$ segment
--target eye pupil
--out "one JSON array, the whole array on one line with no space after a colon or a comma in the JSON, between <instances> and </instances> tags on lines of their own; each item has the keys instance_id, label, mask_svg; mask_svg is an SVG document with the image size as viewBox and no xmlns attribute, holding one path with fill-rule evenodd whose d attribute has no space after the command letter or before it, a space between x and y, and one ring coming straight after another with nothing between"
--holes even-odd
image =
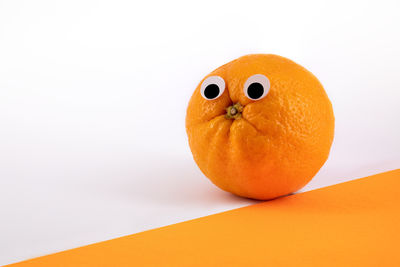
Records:
<instances>
[{"instance_id":1,"label":"eye pupil","mask_svg":"<svg viewBox=\"0 0 400 267\"><path fill-rule=\"evenodd\" d=\"M253 99L257 99L261 97L264 93L264 89L263 85L257 82L251 83L247 90L247 93L249 97Z\"/></svg>"},{"instance_id":2,"label":"eye pupil","mask_svg":"<svg viewBox=\"0 0 400 267\"><path fill-rule=\"evenodd\" d=\"M204 90L204 96L209 99L213 99L217 97L219 94L220 90L217 84L209 84Z\"/></svg>"}]
</instances>

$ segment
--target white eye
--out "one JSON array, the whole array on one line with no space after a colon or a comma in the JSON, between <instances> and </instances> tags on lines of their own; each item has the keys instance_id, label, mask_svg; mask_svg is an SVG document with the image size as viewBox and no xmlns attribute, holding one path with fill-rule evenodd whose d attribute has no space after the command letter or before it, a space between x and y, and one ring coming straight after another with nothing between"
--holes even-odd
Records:
<instances>
[{"instance_id":1,"label":"white eye","mask_svg":"<svg viewBox=\"0 0 400 267\"><path fill-rule=\"evenodd\" d=\"M200 91L204 99L211 100L218 98L224 92L225 88L225 82L222 77L216 76L211 76L207 78L206 78L201 85Z\"/></svg>"},{"instance_id":2,"label":"white eye","mask_svg":"<svg viewBox=\"0 0 400 267\"><path fill-rule=\"evenodd\" d=\"M247 79L244 86L244 93L249 99L253 100L257 100L261 99L267 95L269 91L270 87L270 82L268 78L264 75L260 74L255 74Z\"/></svg>"}]
</instances>

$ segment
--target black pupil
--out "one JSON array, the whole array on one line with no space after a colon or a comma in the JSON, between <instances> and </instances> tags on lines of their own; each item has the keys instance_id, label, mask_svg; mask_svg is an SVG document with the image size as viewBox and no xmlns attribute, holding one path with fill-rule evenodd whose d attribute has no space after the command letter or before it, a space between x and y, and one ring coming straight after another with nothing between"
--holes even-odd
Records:
<instances>
[{"instance_id":1,"label":"black pupil","mask_svg":"<svg viewBox=\"0 0 400 267\"><path fill-rule=\"evenodd\" d=\"M204 90L204 96L209 99L213 99L217 97L218 96L220 91L218 85L214 84L209 84Z\"/></svg>"},{"instance_id":2,"label":"black pupil","mask_svg":"<svg viewBox=\"0 0 400 267\"><path fill-rule=\"evenodd\" d=\"M264 92L264 88L263 88L262 84L256 82L254 83L253 83L248 87L247 92L248 96L253 99L257 99L261 97L262 96Z\"/></svg>"}]
</instances>

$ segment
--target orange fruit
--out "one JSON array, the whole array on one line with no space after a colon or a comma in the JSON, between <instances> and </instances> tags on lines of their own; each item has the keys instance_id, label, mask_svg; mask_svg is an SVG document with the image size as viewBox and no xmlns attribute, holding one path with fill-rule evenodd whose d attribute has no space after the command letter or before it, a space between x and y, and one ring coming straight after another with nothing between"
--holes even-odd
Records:
<instances>
[{"instance_id":1,"label":"orange fruit","mask_svg":"<svg viewBox=\"0 0 400 267\"><path fill-rule=\"evenodd\" d=\"M186 128L189 144L195 161L203 173L216 185L226 191L245 197L266 200L289 194L298 190L308 183L320 169L328 157L334 134L334 116L331 103L322 85L313 74L291 60L276 55L256 54L241 57L226 64L213 71L202 80L191 97L186 113Z\"/></svg>"}]
</instances>

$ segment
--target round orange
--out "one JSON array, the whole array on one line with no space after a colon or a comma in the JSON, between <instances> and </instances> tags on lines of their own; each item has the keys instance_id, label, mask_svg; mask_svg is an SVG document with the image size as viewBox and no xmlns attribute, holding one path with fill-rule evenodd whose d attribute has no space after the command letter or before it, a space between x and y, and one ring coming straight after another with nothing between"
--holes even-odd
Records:
<instances>
[{"instance_id":1,"label":"round orange","mask_svg":"<svg viewBox=\"0 0 400 267\"><path fill-rule=\"evenodd\" d=\"M241 57L218 68L205 77L195 90L188 105L186 119L186 128L190 147L195 161L203 173L216 185L222 189L241 196L257 199L270 199L289 194L298 190L308 183L319 170L328 157L334 134L334 116L331 103L322 85L313 74L291 60L276 55L256 54ZM267 76L251 88L247 87L252 80ZM265 96L255 100L263 92L268 92ZM212 83L211 87L205 86ZM218 92L222 93L215 97Z\"/></svg>"}]
</instances>

